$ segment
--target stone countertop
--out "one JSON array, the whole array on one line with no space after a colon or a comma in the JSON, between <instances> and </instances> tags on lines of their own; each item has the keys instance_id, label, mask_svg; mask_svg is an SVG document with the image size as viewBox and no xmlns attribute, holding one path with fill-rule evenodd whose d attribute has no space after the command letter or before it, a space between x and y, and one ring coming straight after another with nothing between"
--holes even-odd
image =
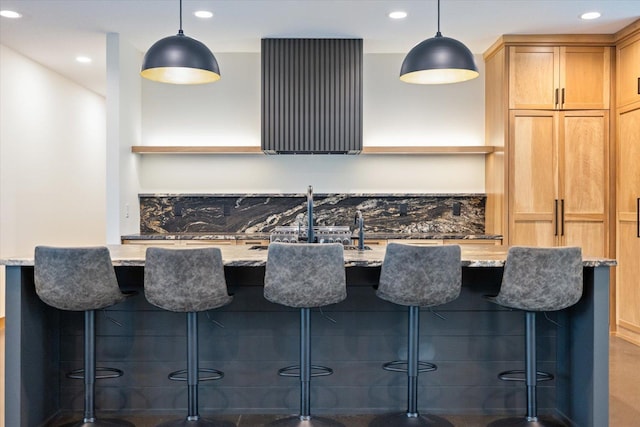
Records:
<instances>
[{"instance_id":1,"label":"stone countertop","mask_svg":"<svg viewBox=\"0 0 640 427\"><path fill-rule=\"evenodd\" d=\"M502 267L506 258L508 246L500 246L474 245L462 245L462 267ZM225 266L236 267L260 267L266 265L267 250L261 249L253 249L249 246L220 246ZM110 245L109 248L114 266L144 266L146 246L142 245ZM385 254L385 247L371 247L371 249L362 251L356 250L345 250L345 267L377 267L381 265ZM13 266L34 266L33 251L27 255L0 259L0 265ZM586 267L616 266L616 260L603 258L585 258L582 264ZM166 246L174 248L176 246Z\"/></svg>"},{"instance_id":2,"label":"stone countertop","mask_svg":"<svg viewBox=\"0 0 640 427\"><path fill-rule=\"evenodd\" d=\"M228 233L161 233L122 235L120 240L270 240L270 233L236 233L230 232Z\"/></svg>"},{"instance_id":3,"label":"stone countertop","mask_svg":"<svg viewBox=\"0 0 640 427\"><path fill-rule=\"evenodd\" d=\"M389 240L393 239L404 240L422 239L437 240L501 240L504 236L495 234L474 234L452 233L378 233L374 232L370 233L365 233L365 239L378 239ZM358 238L356 230L353 235L354 240Z\"/></svg>"},{"instance_id":4,"label":"stone countertop","mask_svg":"<svg viewBox=\"0 0 640 427\"><path fill-rule=\"evenodd\" d=\"M125 235L121 236L121 240L269 240L271 233L218 233L214 234L202 233L178 233L172 234L166 233L154 233L152 234L139 234ZM365 233L365 239L420 239L443 240L498 240L502 239L502 235L490 234L438 233ZM357 229L352 235L352 239L358 239Z\"/></svg>"}]
</instances>

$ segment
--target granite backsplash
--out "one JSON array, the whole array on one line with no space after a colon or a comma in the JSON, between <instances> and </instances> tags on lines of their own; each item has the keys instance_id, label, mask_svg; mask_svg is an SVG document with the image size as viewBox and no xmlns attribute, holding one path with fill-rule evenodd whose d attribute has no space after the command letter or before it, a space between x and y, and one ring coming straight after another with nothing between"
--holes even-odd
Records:
<instances>
[{"instance_id":1,"label":"granite backsplash","mask_svg":"<svg viewBox=\"0 0 640 427\"><path fill-rule=\"evenodd\" d=\"M138 196L140 201L140 234L253 233L269 233L275 226L307 224L307 194L190 194L186 195L142 194ZM317 226L353 226L356 210L362 211L367 233L441 233L485 234L485 208L486 196L482 194L315 194L314 199L314 221Z\"/></svg>"}]
</instances>

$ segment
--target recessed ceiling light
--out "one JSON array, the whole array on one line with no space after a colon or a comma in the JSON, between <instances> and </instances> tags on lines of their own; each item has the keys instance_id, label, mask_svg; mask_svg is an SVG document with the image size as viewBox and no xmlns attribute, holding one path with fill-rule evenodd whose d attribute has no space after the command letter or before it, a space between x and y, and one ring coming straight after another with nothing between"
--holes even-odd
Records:
<instances>
[{"instance_id":1,"label":"recessed ceiling light","mask_svg":"<svg viewBox=\"0 0 640 427\"><path fill-rule=\"evenodd\" d=\"M596 11L591 11L593 12L589 12L583 13L580 17L581 19L586 20L592 20L601 17L601 13Z\"/></svg>"},{"instance_id":2,"label":"recessed ceiling light","mask_svg":"<svg viewBox=\"0 0 640 427\"><path fill-rule=\"evenodd\" d=\"M407 13L404 11L393 11L388 14L389 18L394 19L403 19L407 17Z\"/></svg>"},{"instance_id":3,"label":"recessed ceiling light","mask_svg":"<svg viewBox=\"0 0 640 427\"><path fill-rule=\"evenodd\" d=\"M8 10L1 10L0 12L0 16L8 18L14 18L12 19L20 18L23 16L19 13L14 11Z\"/></svg>"},{"instance_id":4,"label":"recessed ceiling light","mask_svg":"<svg viewBox=\"0 0 640 427\"><path fill-rule=\"evenodd\" d=\"M209 11L208 11L200 10L202 11L198 11L194 12L194 15L199 18L205 18L205 19L214 17L213 16L213 13Z\"/></svg>"},{"instance_id":5,"label":"recessed ceiling light","mask_svg":"<svg viewBox=\"0 0 640 427\"><path fill-rule=\"evenodd\" d=\"M91 63L92 61L93 60L89 57L85 56L77 56L76 59L77 62L86 64L87 63Z\"/></svg>"}]
</instances>

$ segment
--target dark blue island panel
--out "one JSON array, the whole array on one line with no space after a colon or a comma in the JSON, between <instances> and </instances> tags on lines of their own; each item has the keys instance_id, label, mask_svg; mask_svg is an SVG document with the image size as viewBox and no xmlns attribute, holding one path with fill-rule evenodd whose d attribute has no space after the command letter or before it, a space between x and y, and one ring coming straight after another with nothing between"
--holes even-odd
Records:
<instances>
[{"instance_id":1,"label":"dark blue island panel","mask_svg":"<svg viewBox=\"0 0 640 427\"><path fill-rule=\"evenodd\" d=\"M525 410L524 386L497 380L497 372L524 366L523 313L503 309L484 300L483 295L497 293L502 272L501 267L463 267L463 292L458 300L422 314L420 328L421 358L438 364L438 371L419 376L419 410L442 414L523 414ZM262 296L263 267L225 267L234 302L223 309L200 314L200 366L220 369L226 374L223 380L201 383L200 403L202 415L221 413L296 413L298 405L298 381L277 376L277 369L296 362L299 333L296 312L265 301ZM348 297L344 302L312 314L312 354L314 362L333 367L335 375L312 380L312 406L316 414L341 413L374 413L405 410L406 376L381 370L382 363L401 357L406 346L406 310L376 298L373 286L378 280L379 267L347 267ZM7 265L6 372L6 426L40 426L59 413L82 408L82 383L65 377L63 373L82 364L82 314L51 309L38 299L34 290L32 265ZM138 295L98 315L97 358L99 365L116 367L125 371L123 378L97 381L97 407L99 414L157 414L181 412L186 406L185 387L166 378L168 372L185 367L185 320L182 314L163 311L147 304L142 293L143 266L115 266L121 288L140 290ZM539 384L539 413L554 414L582 427L608 426L608 348L609 266L584 267L584 294L577 306L548 316L559 326L538 315L538 366L555 374L556 380Z\"/></svg>"}]
</instances>

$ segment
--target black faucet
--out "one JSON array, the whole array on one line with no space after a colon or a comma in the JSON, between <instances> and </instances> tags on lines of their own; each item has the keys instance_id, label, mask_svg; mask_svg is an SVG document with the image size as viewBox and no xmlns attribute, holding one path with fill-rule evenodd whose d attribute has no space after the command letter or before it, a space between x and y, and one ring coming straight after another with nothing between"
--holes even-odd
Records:
<instances>
[{"instance_id":1,"label":"black faucet","mask_svg":"<svg viewBox=\"0 0 640 427\"><path fill-rule=\"evenodd\" d=\"M362 214L362 213L359 209L356 213L355 220L355 225L357 225L359 230L358 231L358 250L364 250L364 220Z\"/></svg>"},{"instance_id":2,"label":"black faucet","mask_svg":"<svg viewBox=\"0 0 640 427\"><path fill-rule=\"evenodd\" d=\"M315 239L313 225L313 187L309 184L307 195L307 212L308 222L307 243L315 243Z\"/></svg>"}]
</instances>

